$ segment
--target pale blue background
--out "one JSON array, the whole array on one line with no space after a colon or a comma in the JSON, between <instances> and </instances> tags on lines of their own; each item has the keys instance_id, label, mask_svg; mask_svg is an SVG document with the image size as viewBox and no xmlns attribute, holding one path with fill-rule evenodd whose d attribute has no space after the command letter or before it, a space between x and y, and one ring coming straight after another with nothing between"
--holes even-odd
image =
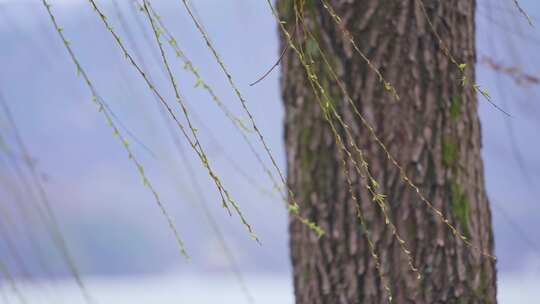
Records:
<instances>
[{"instance_id":1,"label":"pale blue background","mask_svg":"<svg viewBox=\"0 0 540 304\"><path fill-rule=\"evenodd\" d=\"M200 126L200 135L216 169L237 200L263 242L262 247L251 241L236 217L228 217L220 205L215 189L195 158L190 162L198 174L189 177L177 155L149 91L133 68L128 64L87 2L80 0L51 0L53 10L82 63L101 94L126 127L151 149L154 156L132 140L131 144L176 222L192 258L191 263L178 256L174 241L160 213L123 150L91 102L90 95L69 59L39 0L0 0L0 91L8 102L45 182L48 192L74 255L93 294L104 303L168 303L179 299L194 303L213 303L218 295L223 303L240 303L244 299L191 188L190 179L195 179L204 187L204 194L242 269L257 303L292 303L292 293L287 245L286 213L281 203L254 189L237 171L235 164L268 190L271 185L240 137L203 91L193 88L194 80L182 70L182 65L171 57L182 92L191 109L208 129ZM538 86L519 87L508 77L479 64L477 82L487 88L496 103L514 115L510 120L485 102L480 102L483 137L483 150L488 192L492 201L500 283L500 303L529 303L537 298L540 273L539 207L540 165L538 137L540 111ZM282 110L278 86L279 69L255 87L248 86L275 62L278 52L276 24L264 0L197 1L192 1L209 34L247 99L257 121L283 169ZM538 55L540 39L538 27L530 28L509 0L481 0L478 5L478 57L489 55L505 65L518 65L529 74L540 75ZM55 293L67 303L77 303L80 299L55 249L44 240L49 263L56 270L54 279L43 275L30 248L18 232L26 226L47 241L42 225L34 219L23 221L12 208L15 179L4 155L0 159L0 204L12 213L19 225L9 231L33 276L41 278L36 281L21 280L26 292L38 298ZM179 44L222 99L234 112L244 117L238 102L179 0L154 1L156 7L175 34ZM145 64L151 67L149 72L169 100L174 96L155 58L155 44L148 45L134 19L143 17L129 8L130 1L120 1L122 14L143 51ZM101 0L101 4L117 32L127 41L116 11L109 1ZM521 0L522 4L538 24L540 7L536 0ZM0 239L0 259L18 273L4 240ZM15 147L12 134L4 116L0 114L0 131L8 140L8 146ZM6 286L3 293L13 296ZM183 150L192 155L186 144ZM236 161L232 166L228 157Z\"/></svg>"}]
</instances>

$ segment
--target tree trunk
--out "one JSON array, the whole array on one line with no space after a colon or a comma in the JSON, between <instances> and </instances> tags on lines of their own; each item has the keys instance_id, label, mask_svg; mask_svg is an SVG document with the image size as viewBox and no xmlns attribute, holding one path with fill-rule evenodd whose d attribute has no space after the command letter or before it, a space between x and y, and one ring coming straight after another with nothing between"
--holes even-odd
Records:
<instances>
[{"instance_id":1,"label":"tree trunk","mask_svg":"<svg viewBox=\"0 0 540 304\"><path fill-rule=\"evenodd\" d=\"M282 93L285 106L285 133L289 184L300 207L301 215L313 221L326 232L320 239L296 217L290 217L290 242L296 300L297 304L338 303L388 303L384 281L388 282L394 303L496 303L496 280L495 261L485 254L494 252L490 210L484 186L483 166L480 154L481 138L476 95L472 87L474 83L475 43L475 0L423 1L426 12L443 44L434 32L416 0L328 0L342 19L343 28L337 25L319 0L278 0L278 10L295 42L302 46L306 57L328 95L333 97L333 105L350 129L351 136L336 122L336 130L349 148L351 138L362 149L370 171L380 185L376 192L385 193L389 216L409 249L418 273L411 270L408 259L366 186L366 180L353 169L354 163L340 147L309 82L305 70L293 48L286 48L282 63ZM375 132L423 195L472 243L472 247L465 245L403 179L400 170L392 163L353 110L329 71L317 46L323 50L356 106L373 127ZM398 101L380 81L377 75L355 51L348 38L342 33L344 28L351 32L360 49L400 95ZM315 34L311 39L301 24L296 25L294 2L298 5L304 2L304 23ZM368 229L363 229L355 212L356 204L349 192L347 174ZM381 277L366 238L371 239L380 261ZM467 85L463 85L461 68L467 76ZM289 44L281 34L282 50ZM457 60L453 64L449 54Z\"/></svg>"}]
</instances>

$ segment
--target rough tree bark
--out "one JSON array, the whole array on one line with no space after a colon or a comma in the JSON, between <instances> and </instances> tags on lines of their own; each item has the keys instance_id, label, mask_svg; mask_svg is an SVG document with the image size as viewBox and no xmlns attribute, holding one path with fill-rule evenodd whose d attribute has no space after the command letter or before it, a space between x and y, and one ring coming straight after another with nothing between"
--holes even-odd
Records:
<instances>
[{"instance_id":1,"label":"rough tree bark","mask_svg":"<svg viewBox=\"0 0 540 304\"><path fill-rule=\"evenodd\" d=\"M361 48L394 87L401 99L395 100L352 47L319 0L302 1L305 5L304 15L306 26L314 32L317 40L307 39L301 25L295 25L294 0L278 0L277 8L289 31L304 48L319 79L334 100L338 112L351 127L355 141L363 149L372 172L380 184L380 191L386 194L392 220L411 251L416 266L424 277L420 282L408 267L407 260L380 211L362 184L362 178L353 171L351 161L347 160L352 181L372 240L380 257L383 272L390 283L394 303L496 303L496 280L495 261L462 243L403 181L399 171L388 159L353 112L325 67L314 42L318 44L326 53L353 100L374 127L375 131L420 190L475 246L490 254L494 250L490 210L484 186L483 165L480 154L481 138L476 95L470 87L474 80L475 48L475 0L422 0L437 32L458 62L467 64L468 87L464 87L460 81L463 75L442 50L416 0L329 0ZM358 221L345 176L340 163L344 157L325 119L298 58L292 49L287 48L282 63L282 93L285 106L285 133L289 184L299 202L302 215L311 219L325 230L325 235L319 239L310 229L291 216L290 221L290 242L296 300L297 304L338 303L387 303L388 299L367 245L366 236ZM282 50L288 44L281 34ZM343 127L337 131L346 139Z\"/></svg>"}]
</instances>

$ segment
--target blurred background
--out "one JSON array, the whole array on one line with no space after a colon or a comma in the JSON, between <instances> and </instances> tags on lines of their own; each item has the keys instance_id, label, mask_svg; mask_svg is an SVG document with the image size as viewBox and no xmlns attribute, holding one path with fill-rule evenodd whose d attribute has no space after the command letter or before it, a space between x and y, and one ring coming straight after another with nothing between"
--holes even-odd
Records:
<instances>
[{"instance_id":1,"label":"blurred background","mask_svg":"<svg viewBox=\"0 0 540 304\"><path fill-rule=\"evenodd\" d=\"M40 0L0 0L0 103L0 167L0 303L17 303L21 293L28 303L84 303L78 286L56 243L42 202L48 202L88 292L100 303L294 303L288 252L287 213L272 185L241 136L192 75L169 46L165 46L182 94L213 167L242 209L261 240L262 246L251 240L237 216L228 217L214 186L186 141L171 130L147 85L125 58L87 0L50 0L51 8L82 65L129 144L177 226L191 260L180 257L174 238L151 193L143 184L136 168L96 107L82 77L77 73ZM483 154L488 192L492 206L498 262L500 303L532 303L538 298L540 282L540 207L536 199L540 194L540 106L538 98L540 91L540 30L540 1L530 0L519 1L536 25L532 28L510 0L478 0L477 17L478 64L476 81L489 91L495 103L513 115L510 119L485 102L479 100L483 135ZM240 88L280 167L285 170L282 128L283 109L278 86L279 68L255 86L248 86L270 68L278 58L277 25L265 1L239 1L198 0L190 2ZM131 0L97 0L113 28L167 100L174 100L174 93L164 71L149 23ZM239 102L179 0L153 1L155 8L185 54L223 102L239 118L246 119ZM259 154L265 155L254 135L249 133ZM15 282L20 295L12 288Z\"/></svg>"}]
</instances>

